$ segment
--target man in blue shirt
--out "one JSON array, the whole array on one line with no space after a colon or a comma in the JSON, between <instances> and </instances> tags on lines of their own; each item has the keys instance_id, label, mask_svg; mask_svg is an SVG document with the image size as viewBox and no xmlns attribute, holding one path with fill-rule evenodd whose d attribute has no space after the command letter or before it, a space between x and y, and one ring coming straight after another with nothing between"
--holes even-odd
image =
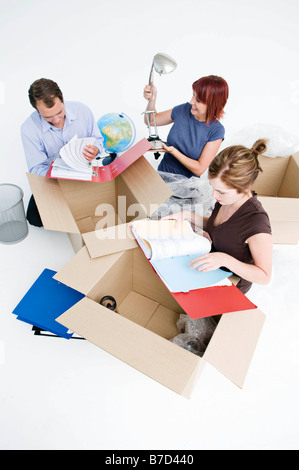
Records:
<instances>
[{"instance_id":1,"label":"man in blue shirt","mask_svg":"<svg viewBox=\"0 0 299 470\"><path fill-rule=\"evenodd\" d=\"M103 139L90 110L86 105L78 102L64 102L63 95L58 85L54 81L43 78L35 81L30 87L28 92L31 105L36 109L26 120L21 127L21 135L29 172L45 176L51 164L59 155L60 149L76 135L78 138L87 137L95 137L94 145L87 145L83 152L84 157L90 162L102 151L103 145ZM27 218L30 224L38 226L43 226L33 197L32 196L29 202L27 213Z\"/></svg>"}]
</instances>

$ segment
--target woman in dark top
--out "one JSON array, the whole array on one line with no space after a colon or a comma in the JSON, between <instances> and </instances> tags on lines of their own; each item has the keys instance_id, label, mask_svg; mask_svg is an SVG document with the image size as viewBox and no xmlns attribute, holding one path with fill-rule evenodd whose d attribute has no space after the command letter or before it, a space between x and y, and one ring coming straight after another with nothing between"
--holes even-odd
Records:
<instances>
[{"instance_id":1,"label":"woman in dark top","mask_svg":"<svg viewBox=\"0 0 299 470\"><path fill-rule=\"evenodd\" d=\"M240 277L237 287L245 294L250 288L253 282L266 284L270 281L272 268L272 239L270 222L268 216L252 190L252 186L261 168L258 161L258 155L266 151L266 141L261 139L254 143L252 150L242 146L232 146L225 149L217 155L209 167L209 181L213 189L213 197L217 200L214 209L209 218L199 216L193 212L183 211L167 217L179 220L187 218L194 226L205 230L204 235L211 239L212 245L211 252L205 255L196 258L190 263L191 269L197 269L203 272L213 270L220 267L225 268Z\"/></svg>"}]
</instances>

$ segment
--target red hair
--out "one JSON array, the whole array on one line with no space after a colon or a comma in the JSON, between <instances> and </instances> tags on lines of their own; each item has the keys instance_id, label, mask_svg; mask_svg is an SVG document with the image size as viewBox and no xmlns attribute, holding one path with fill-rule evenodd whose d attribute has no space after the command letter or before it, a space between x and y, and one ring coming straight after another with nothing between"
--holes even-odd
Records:
<instances>
[{"instance_id":1,"label":"red hair","mask_svg":"<svg viewBox=\"0 0 299 470\"><path fill-rule=\"evenodd\" d=\"M197 99L207 105L207 109L206 120L207 122L222 118L224 114L224 110L223 109L227 101L229 93L228 83L223 78L213 75L211 75L206 77L202 77L193 83L192 87Z\"/></svg>"}]
</instances>

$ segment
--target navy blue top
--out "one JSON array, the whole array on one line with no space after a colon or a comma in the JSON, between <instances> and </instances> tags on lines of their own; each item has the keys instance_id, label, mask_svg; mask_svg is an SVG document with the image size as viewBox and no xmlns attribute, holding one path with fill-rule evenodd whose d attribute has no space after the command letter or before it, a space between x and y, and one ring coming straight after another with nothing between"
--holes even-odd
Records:
<instances>
[{"instance_id":1,"label":"navy blue top","mask_svg":"<svg viewBox=\"0 0 299 470\"><path fill-rule=\"evenodd\" d=\"M173 146L186 156L195 160L198 160L206 143L220 139L224 139L225 130L222 124L217 120L207 123L196 120L190 111L192 106L189 102L181 105L175 106L172 110L171 117L174 122L167 138L167 146ZM189 170L174 157L170 153L165 153L158 167L158 170L170 173L181 174L189 178L196 175Z\"/></svg>"}]
</instances>

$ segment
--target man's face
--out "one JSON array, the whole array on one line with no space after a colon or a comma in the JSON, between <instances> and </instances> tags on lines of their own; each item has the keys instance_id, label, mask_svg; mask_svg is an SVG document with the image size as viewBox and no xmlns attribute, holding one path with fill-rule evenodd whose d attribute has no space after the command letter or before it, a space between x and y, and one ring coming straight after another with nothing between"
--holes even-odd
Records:
<instances>
[{"instance_id":1,"label":"man's face","mask_svg":"<svg viewBox=\"0 0 299 470\"><path fill-rule=\"evenodd\" d=\"M43 119L53 126L62 129L64 125L65 117L65 107L63 102L57 97L54 100L54 106L50 108L46 106L44 102L40 100L36 102L36 108Z\"/></svg>"}]
</instances>

